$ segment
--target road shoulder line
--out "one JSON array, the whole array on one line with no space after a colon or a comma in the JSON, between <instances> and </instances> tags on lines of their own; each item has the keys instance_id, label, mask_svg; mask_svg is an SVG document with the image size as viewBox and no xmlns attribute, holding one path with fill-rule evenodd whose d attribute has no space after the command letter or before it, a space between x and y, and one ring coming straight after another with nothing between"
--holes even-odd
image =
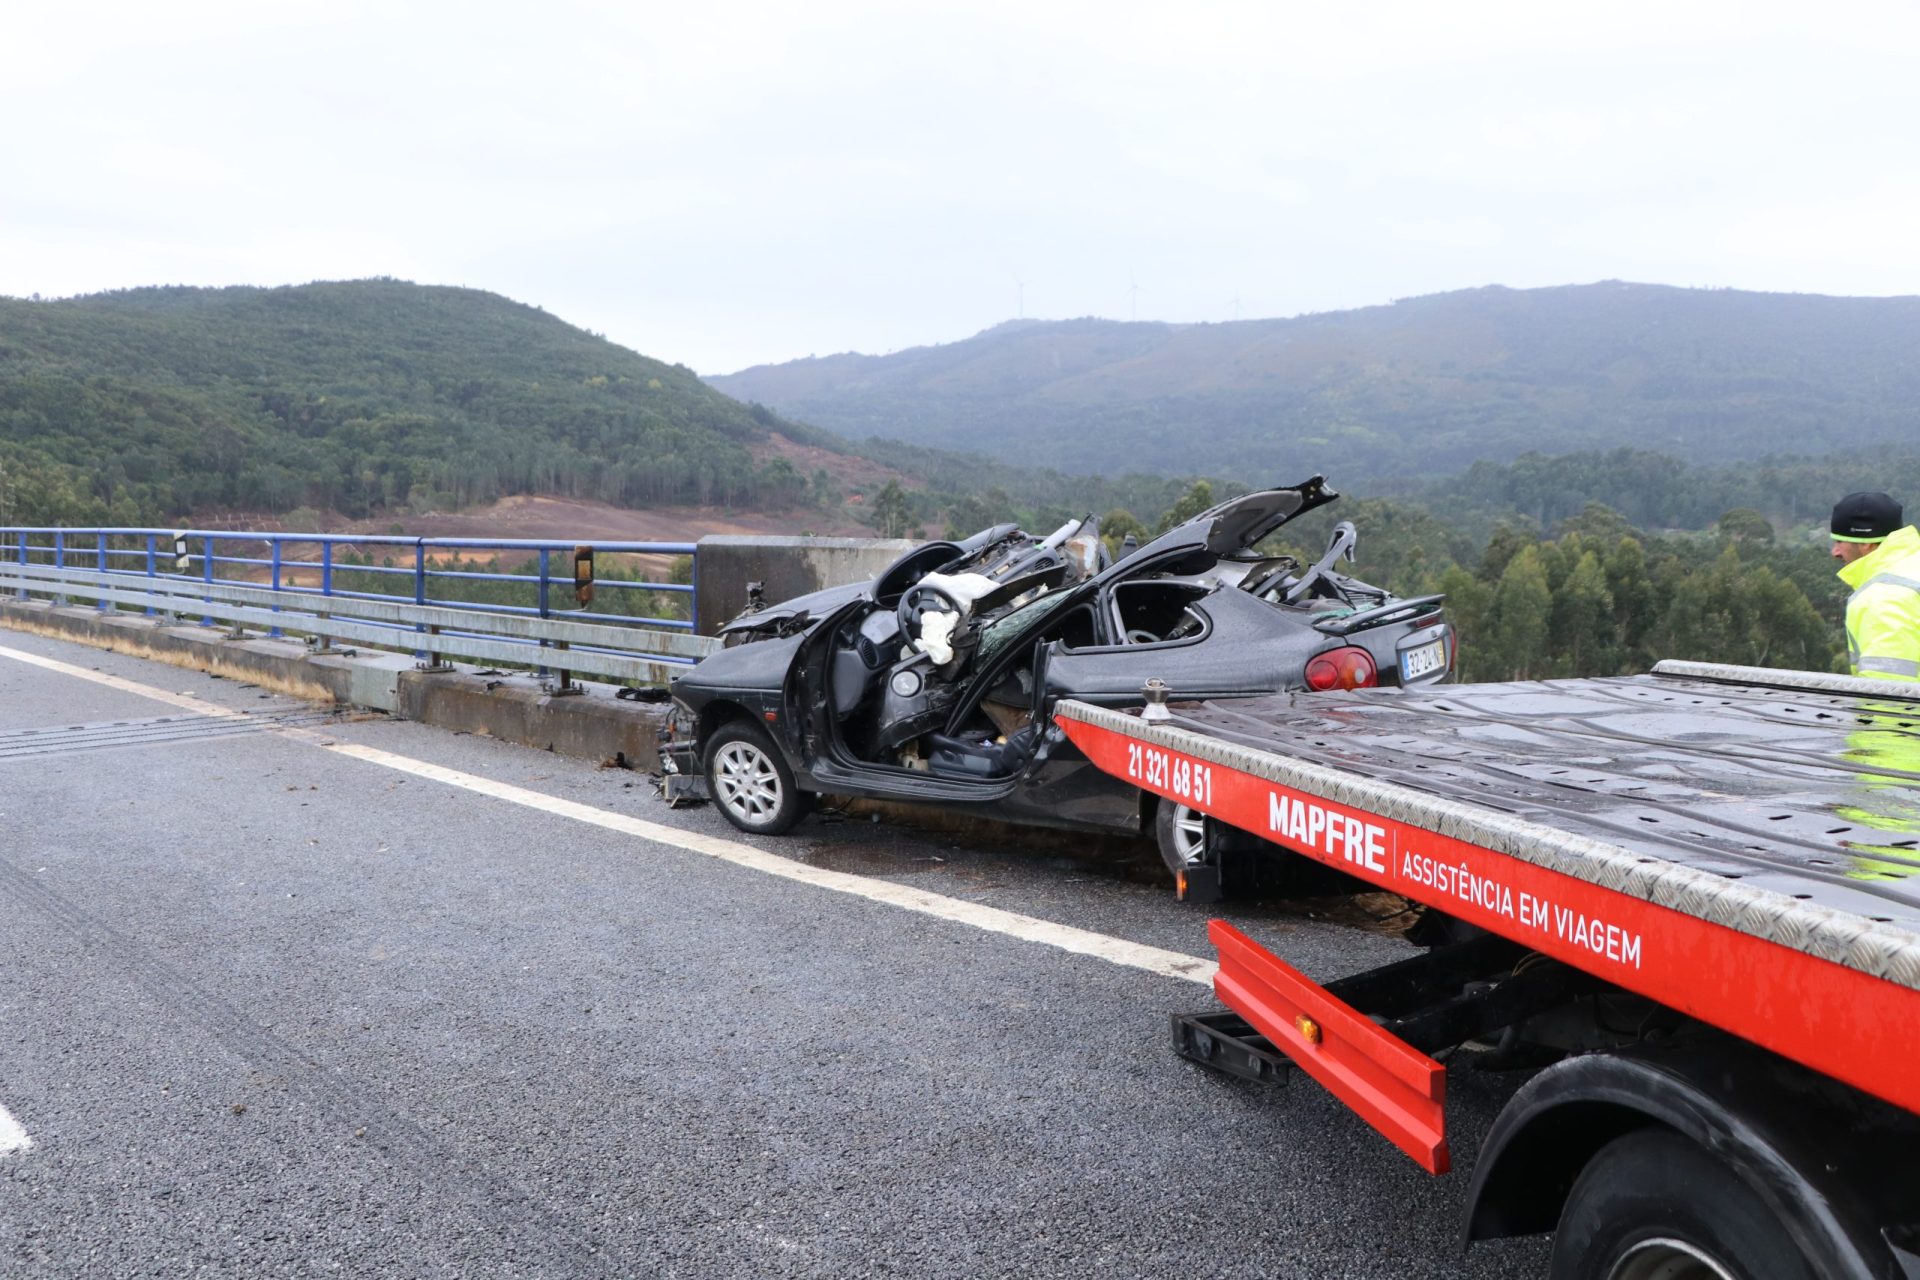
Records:
<instances>
[{"instance_id":1,"label":"road shoulder line","mask_svg":"<svg viewBox=\"0 0 1920 1280\"><path fill-rule=\"evenodd\" d=\"M33 1141L23 1128L4 1105L0 1105L0 1158L24 1152L33 1146Z\"/></svg>"}]
</instances>

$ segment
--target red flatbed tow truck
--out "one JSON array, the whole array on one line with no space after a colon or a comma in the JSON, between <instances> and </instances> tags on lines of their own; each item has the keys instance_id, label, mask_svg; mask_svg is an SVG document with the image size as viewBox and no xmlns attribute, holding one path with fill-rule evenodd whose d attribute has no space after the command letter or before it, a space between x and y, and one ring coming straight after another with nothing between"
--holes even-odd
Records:
<instances>
[{"instance_id":1,"label":"red flatbed tow truck","mask_svg":"<svg viewBox=\"0 0 1920 1280\"><path fill-rule=\"evenodd\" d=\"M1061 703L1055 720L1096 766L1155 795L1429 908L1425 932L1447 941L1390 966L1320 987L1224 920L1211 922L1223 1011L1174 1016L1175 1049L1207 1067L1262 1081L1300 1071L1319 1081L1431 1174L1448 1171L1443 1062L1537 1068L1501 1112L1474 1161L1465 1239L1553 1232L1553 1280L1920 1280L1920 686L1869 679L1669 661L1645 676L1181 703L1154 689L1144 712Z\"/></svg>"}]
</instances>

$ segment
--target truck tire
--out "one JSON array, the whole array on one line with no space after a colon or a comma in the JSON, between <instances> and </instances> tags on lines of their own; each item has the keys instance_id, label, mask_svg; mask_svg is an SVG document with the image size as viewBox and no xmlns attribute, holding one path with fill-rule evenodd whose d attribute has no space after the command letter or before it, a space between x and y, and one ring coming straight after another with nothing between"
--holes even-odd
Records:
<instances>
[{"instance_id":1,"label":"truck tire","mask_svg":"<svg viewBox=\"0 0 1920 1280\"><path fill-rule=\"evenodd\" d=\"M812 806L812 794L800 791L782 754L768 736L750 721L735 721L722 726L709 738L704 757L704 767L709 793L725 818L738 829L749 834L776 835L789 831Z\"/></svg>"},{"instance_id":2,"label":"truck tire","mask_svg":"<svg viewBox=\"0 0 1920 1280\"><path fill-rule=\"evenodd\" d=\"M1736 1173L1697 1144L1667 1129L1653 1128L1631 1133L1604 1146L1584 1168L1569 1194L1553 1237L1550 1280L1818 1280L1781 1220Z\"/></svg>"}]
</instances>

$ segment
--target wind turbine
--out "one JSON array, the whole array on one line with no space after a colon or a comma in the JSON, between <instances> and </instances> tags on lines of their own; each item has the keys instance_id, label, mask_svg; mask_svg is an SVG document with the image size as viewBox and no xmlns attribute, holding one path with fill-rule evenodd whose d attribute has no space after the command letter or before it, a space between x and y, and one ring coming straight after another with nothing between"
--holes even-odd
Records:
<instances>
[{"instance_id":1,"label":"wind turbine","mask_svg":"<svg viewBox=\"0 0 1920 1280\"><path fill-rule=\"evenodd\" d=\"M1137 323L1137 295L1141 291L1134 276L1134 272L1129 272L1130 320Z\"/></svg>"}]
</instances>

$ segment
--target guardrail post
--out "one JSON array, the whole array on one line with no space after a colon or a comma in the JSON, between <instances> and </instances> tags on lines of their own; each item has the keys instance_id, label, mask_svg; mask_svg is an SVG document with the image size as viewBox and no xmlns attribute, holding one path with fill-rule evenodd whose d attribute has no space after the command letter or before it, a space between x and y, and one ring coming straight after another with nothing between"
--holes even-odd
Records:
<instances>
[{"instance_id":1,"label":"guardrail post","mask_svg":"<svg viewBox=\"0 0 1920 1280\"><path fill-rule=\"evenodd\" d=\"M415 561L415 605L424 606L427 602L426 581L425 539L417 539ZM437 650L437 645L433 645L423 653L416 650L417 669L426 672L446 672L454 669L451 664L443 661ZM440 627L436 624L428 624L424 626L416 625L416 630L434 636L439 635Z\"/></svg>"},{"instance_id":2,"label":"guardrail post","mask_svg":"<svg viewBox=\"0 0 1920 1280\"><path fill-rule=\"evenodd\" d=\"M436 644L425 654L425 660L417 665L417 670L429 673L454 671L452 663L445 662L437 651ZM424 631L431 636L438 636L441 628L436 624L427 624Z\"/></svg>"},{"instance_id":3,"label":"guardrail post","mask_svg":"<svg viewBox=\"0 0 1920 1280\"><path fill-rule=\"evenodd\" d=\"M330 598L332 592L333 544L330 540L322 539L320 543L321 551L321 584L320 593L324 599ZM329 635L322 633L315 636L313 652L321 654L334 652ZM317 618L323 622L331 617L330 605L316 611Z\"/></svg>"},{"instance_id":4,"label":"guardrail post","mask_svg":"<svg viewBox=\"0 0 1920 1280\"><path fill-rule=\"evenodd\" d=\"M691 634L701 635L699 623L699 554L697 544L690 556L689 581L692 589L689 595L689 617Z\"/></svg>"},{"instance_id":5,"label":"guardrail post","mask_svg":"<svg viewBox=\"0 0 1920 1280\"><path fill-rule=\"evenodd\" d=\"M426 601L426 580L424 539L416 539L415 546L414 587L414 601L416 605L424 605ZM415 656L417 660L427 660L428 665L432 665L431 656L416 649ZM421 632L426 629L416 624L416 632Z\"/></svg>"},{"instance_id":6,"label":"guardrail post","mask_svg":"<svg viewBox=\"0 0 1920 1280\"><path fill-rule=\"evenodd\" d=\"M64 530L56 529L54 533L54 568L59 569L64 568L65 550L65 537ZM57 607L67 605L67 600L64 594L56 593L52 601Z\"/></svg>"},{"instance_id":7,"label":"guardrail post","mask_svg":"<svg viewBox=\"0 0 1920 1280\"><path fill-rule=\"evenodd\" d=\"M276 536L270 539L271 553L271 587L277 596L281 589L282 581L282 540ZM283 633L277 625L270 628L269 634L271 638L280 638ZM276 614L282 610L277 603L272 610Z\"/></svg>"},{"instance_id":8,"label":"guardrail post","mask_svg":"<svg viewBox=\"0 0 1920 1280\"><path fill-rule=\"evenodd\" d=\"M97 570L102 576L108 572L108 535L102 531L97 534L96 552ZM103 596L98 603L99 612L105 613L114 608L113 604ZM103 583L103 588L108 584Z\"/></svg>"},{"instance_id":9,"label":"guardrail post","mask_svg":"<svg viewBox=\"0 0 1920 1280\"><path fill-rule=\"evenodd\" d=\"M570 670L562 668L553 672L557 677L557 684L552 692L552 696L567 696L582 695L585 691L580 687L572 683ZM562 651L569 649L569 642L562 640L553 642L553 649Z\"/></svg>"},{"instance_id":10,"label":"guardrail post","mask_svg":"<svg viewBox=\"0 0 1920 1280\"><path fill-rule=\"evenodd\" d=\"M236 640L245 638L246 630L242 623L236 620L230 623L225 638ZM237 559L251 559L254 557L240 557ZM210 564L213 558L210 552L209 560Z\"/></svg>"},{"instance_id":11,"label":"guardrail post","mask_svg":"<svg viewBox=\"0 0 1920 1280\"><path fill-rule=\"evenodd\" d=\"M210 585L214 579L214 557L213 552L214 540L210 535L203 539L203 581ZM202 615L201 625L210 627L214 624L210 616ZM210 597L203 597L203 603L210 603Z\"/></svg>"},{"instance_id":12,"label":"guardrail post","mask_svg":"<svg viewBox=\"0 0 1920 1280\"><path fill-rule=\"evenodd\" d=\"M550 617L549 598L550 576L550 550L542 547L538 554L538 564L539 572L537 601L539 618L546 619ZM548 674L547 668L543 664L536 667L536 677L545 678ZM546 639L540 639L537 646L543 650L549 647Z\"/></svg>"},{"instance_id":13,"label":"guardrail post","mask_svg":"<svg viewBox=\"0 0 1920 1280\"><path fill-rule=\"evenodd\" d=\"M148 533L145 540L146 576L152 579L157 577L156 535ZM151 605L144 610L145 616L151 617L155 614L155 610Z\"/></svg>"},{"instance_id":14,"label":"guardrail post","mask_svg":"<svg viewBox=\"0 0 1920 1280\"><path fill-rule=\"evenodd\" d=\"M18 536L19 560L23 568L28 564L28 535L23 529ZM17 599L22 602L26 601L28 594L25 584L25 575L22 574L22 584L17 591Z\"/></svg>"}]
</instances>

